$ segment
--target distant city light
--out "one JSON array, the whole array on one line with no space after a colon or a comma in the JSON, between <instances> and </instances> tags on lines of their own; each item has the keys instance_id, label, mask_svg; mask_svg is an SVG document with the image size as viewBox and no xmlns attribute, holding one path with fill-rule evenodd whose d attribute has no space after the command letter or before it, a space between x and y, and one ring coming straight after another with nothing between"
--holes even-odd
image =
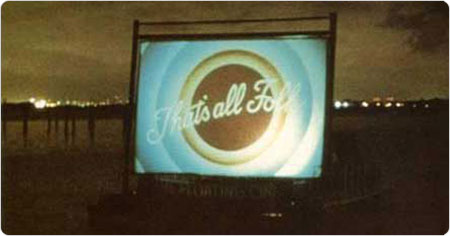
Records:
<instances>
[{"instance_id":1,"label":"distant city light","mask_svg":"<svg viewBox=\"0 0 450 236\"><path fill-rule=\"evenodd\" d=\"M43 99L40 100L35 102L34 105L36 109L42 109L46 107L46 103L48 103Z\"/></svg>"},{"instance_id":2,"label":"distant city light","mask_svg":"<svg viewBox=\"0 0 450 236\"><path fill-rule=\"evenodd\" d=\"M334 106L337 110L338 109L341 108L342 104L340 101L335 101Z\"/></svg>"},{"instance_id":3,"label":"distant city light","mask_svg":"<svg viewBox=\"0 0 450 236\"><path fill-rule=\"evenodd\" d=\"M349 103L346 101L345 100L342 104L342 105L344 108L348 108L349 107Z\"/></svg>"},{"instance_id":4,"label":"distant city light","mask_svg":"<svg viewBox=\"0 0 450 236\"><path fill-rule=\"evenodd\" d=\"M371 100L374 102L380 102L381 100L381 98L379 97L375 97Z\"/></svg>"},{"instance_id":5,"label":"distant city light","mask_svg":"<svg viewBox=\"0 0 450 236\"><path fill-rule=\"evenodd\" d=\"M419 102L415 101L398 101L394 100L394 97L387 97L383 98L375 97L374 98L366 100L353 101L349 100L335 100L333 104L334 108L338 110L341 109L345 109L353 107L362 109L372 107L395 109L400 109L404 107L407 107L415 109L429 109L435 104L425 100ZM105 106L114 105L126 105L130 100L126 98L122 98L117 95L111 98L105 98L101 100L78 100L70 99L66 98L62 100L40 99L42 98L30 97L28 100L29 103L33 105L36 109L51 108L55 108L61 106L74 106L82 108Z\"/></svg>"},{"instance_id":6,"label":"distant city light","mask_svg":"<svg viewBox=\"0 0 450 236\"><path fill-rule=\"evenodd\" d=\"M391 102L395 100L395 98L393 97L386 97L385 99L386 101L390 101Z\"/></svg>"},{"instance_id":7,"label":"distant city light","mask_svg":"<svg viewBox=\"0 0 450 236\"><path fill-rule=\"evenodd\" d=\"M404 103L398 102L394 105L396 105L396 107L403 107L404 105Z\"/></svg>"},{"instance_id":8,"label":"distant city light","mask_svg":"<svg viewBox=\"0 0 450 236\"><path fill-rule=\"evenodd\" d=\"M272 212L270 213L263 213L263 216L270 217L278 217L276 218L282 217L282 213L278 213Z\"/></svg>"},{"instance_id":9,"label":"distant city light","mask_svg":"<svg viewBox=\"0 0 450 236\"><path fill-rule=\"evenodd\" d=\"M57 106L57 103L49 101L48 101L45 106L51 108L53 108Z\"/></svg>"}]
</instances>

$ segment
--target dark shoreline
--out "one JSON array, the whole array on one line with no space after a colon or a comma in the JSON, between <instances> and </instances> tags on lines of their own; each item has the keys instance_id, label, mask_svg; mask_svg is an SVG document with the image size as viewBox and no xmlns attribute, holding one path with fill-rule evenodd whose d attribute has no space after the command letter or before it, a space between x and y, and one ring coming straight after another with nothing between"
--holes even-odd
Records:
<instances>
[{"instance_id":1,"label":"dark shoreline","mask_svg":"<svg viewBox=\"0 0 450 236\"><path fill-rule=\"evenodd\" d=\"M310 194L309 190L274 188L276 198L247 199L236 196L222 198L195 196L196 190L171 193L170 186L158 186L159 192L143 193L134 182L133 186L140 198L146 201L147 206L156 207L147 215L135 218L130 213L131 209L143 209L145 205L139 205L135 208L117 200L104 217L105 222L93 225L87 207L105 203L102 199L120 196L123 155L121 119L101 119L97 120L95 145L90 147L86 120L80 120L79 131L73 144L64 145L63 132L50 134L50 139L46 139L46 120L31 121L29 129L29 146L23 149L21 141L21 122L9 121L6 133L8 139L2 142L2 228L5 233L18 234L145 233L265 233L282 234L286 233L343 234L442 234L448 230L448 110L409 113L383 112L366 114L357 112L341 111L336 112L332 124L332 151L335 155L335 171L353 176L359 174L346 166L380 166L381 174L373 184L363 184L369 187L364 198L352 198L360 188L348 187L347 192L325 192L321 194L333 200L321 211L297 207L309 205L299 204L294 207L289 206L292 199L284 196L297 196L297 200L301 200L301 196ZM278 209L282 217L266 217L259 214L267 209ZM348 186L360 186L354 177L349 177ZM248 205L248 201L254 201L255 206ZM335 184L337 189L344 189L339 185Z\"/></svg>"}]
</instances>

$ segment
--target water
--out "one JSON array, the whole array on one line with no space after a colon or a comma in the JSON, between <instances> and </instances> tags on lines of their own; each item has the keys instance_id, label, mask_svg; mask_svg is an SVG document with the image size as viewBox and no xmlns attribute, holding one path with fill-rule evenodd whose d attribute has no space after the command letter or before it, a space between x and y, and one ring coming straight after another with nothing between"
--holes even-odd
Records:
<instances>
[{"instance_id":1,"label":"water","mask_svg":"<svg viewBox=\"0 0 450 236\"><path fill-rule=\"evenodd\" d=\"M383 166L383 181L391 187L388 193L363 205L353 204L327 209L327 213L321 218L321 228L316 231L323 234L345 233L375 233L426 234L441 233L448 226L448 114L437 115L401 116L387 114L369 115L346 115L336 117L333 122L332 143L332 152L336 154L337 162L366 163L376 163ZM57 134L53 124L51 135L47 138L47 121L30 121L29 128L28 146L24 149L22 135L22 122L7 122L6 139L2 139L2 232L13 234L73 234L92 233L88 226L87 205L96 204L102 194L121 192L121 185L124 156L121 120L97 120L94 145L90 141L86 120L77 120L75 140L66 141L64 135L64 122L60 121Z\"/></svg>"},{"instance_id":2,"label":"water","mask_svg":"<svg viewBox=\"0 0 450 236\"><path fill-rule=\"evenodd\" d=\"M100 194L121 192L121 174L124 155L122 137L122 120L100 120L96 122L95 145L91 145L87 128L87 121L77 121L76 139L70 141L66 144L64 134L64 123L60 122L58 132L53 129L51 135L47 138L47 121L29 121L29 131L28 146L24 149L22 134L22 122L8 122L6 133L6 142L2 142L2 194L2 209L5 213L5 221L2 226L6 233L68 234L86 232L87 228L87 205L96 203Z\"/></svg>"}]
</instances>

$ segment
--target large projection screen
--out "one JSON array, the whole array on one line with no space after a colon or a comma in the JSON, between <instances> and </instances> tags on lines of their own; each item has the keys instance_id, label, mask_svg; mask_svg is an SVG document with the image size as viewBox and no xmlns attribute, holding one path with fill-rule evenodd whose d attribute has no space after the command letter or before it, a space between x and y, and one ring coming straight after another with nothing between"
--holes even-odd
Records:
<instances>
[{"instance_id":1,"label":"large projection screen","mask_svg":"<svg viewBox=\"0 0 450 236\"><path fill-rule=\"evenodd\" d=\"M290 35L282 36L216 39L178 39L174 40L140 39L138 43L139 49L138 81L136 103L136 117L134 155L134 169L136 174L161 173L200 174L205 175L312 178L320 176L324 150L327 78L327 38L308 35Z\"/></svg>"}]
</instances>

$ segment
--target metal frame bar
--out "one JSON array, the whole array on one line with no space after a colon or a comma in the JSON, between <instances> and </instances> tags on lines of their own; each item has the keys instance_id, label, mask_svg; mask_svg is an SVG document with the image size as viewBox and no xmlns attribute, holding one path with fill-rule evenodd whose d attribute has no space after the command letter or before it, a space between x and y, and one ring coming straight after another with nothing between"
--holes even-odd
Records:
<instances>
[{"instance_id":1,"label":"metal frame bar","mask_svg":"<svg viewBox=\"0 0 450 236\"><path fill-rule=\"evenodd\" d=\"M327 57L327 74L326 103L325 119L324 136L324 145L322 167L322 173L326 175L331 164L331 130L332 126L333 106L333 97L335 66L336 39L337 29L337 14L334 12L330 14L330 25L329 23L330 37L328 38Z\"/></svg>"},{"instance_id":2,"label":"metal frame bar","mask_svg":"<svg viewBox=\"0 0 450 236\"><path fill-rule=\"evenodd\" d=\"M327 70L326 80L327 80L325 112L324 145L322 166L324 170L328 169L330 156L330 136L331 124L334 72L337 23L337 13L330 13L328 16L290 18L277 18L237 20L199 21L178 21L156 22L141 22L134 20L133 25L132 48L129 94L129 107L125 119L127 125L126 129L123 186L123 192L128 195L129 189L130 173L134 173L134 152L135 142L134 138L136 126L135 127L136 107L136 101L137 94L136 85L139 83L137 67L139 62L138 43L139 39L166 40L201 40L224 39L254 39L266 37L297 35L309 35L319 37L328 36L327 53L327 60L326 64ZM176 25L220 24L236 24L266 22L277 22L302 21L305 20L329 20L329 31L296 31L274 32L258 32L236 33L223 33L175 34L147 34L139 35L140 26L148 26L163 25L167 26Z\"/></svg>"},{"instance_id":3,"label":"metal frame bar","mask_svg":"<svg viewBox=\"0 0 450 236\"><path fill-rule=\"evenodd\" d=\"M151 26L160 25L166 25L164 26L173 25L188 25L211 24L239 24L248 23L271 22L288 22L292 21L315 20L325 20L329 19L329 16L314 16L312 17L306 17L284 18L275 18L253 19L230 20L208 20L186 21L162 21L164 22L158 21L141 22L138 24L143 25L153 25Z\"/></svg>"},{"instance_id":4,"label":"metal frame bar","mask_svg":"<svg viewBox=\"0 0 450 236\"><path fill-rule=\"evenodd\" d=\"M128 96L129 103L127 108L126 117L124 117L126 126L126 132L124 148L124 153L125 157L124 160L123 181L123 185L122 189L123 193L128 194L129 192L129 179L131 170L130 169L131 162L130 160L134 155L134 139L131 135L135 133L135 124L134 117L136 117L136 105L135 101L136 81L137 63L138 59L138 48L139 26L139 21L135 20L133 23L132 42L132 46L131 69L130 73L129 94L129 98Z\"/></svg>"},{"instance_id":5,"label":"metal frame bar","mask_svg":"<svg viewBox=\"0 0 450 236\"><path fill-rule=\"evenodd\" d=\"M244 39L248 40L265 38L263 39L269 39L274 37L300 35L321 36L325 36L329 35L330 31L286 31L284 32L256 32L234 33L215 33L193 34L148 34L140 35L138 39L149 39L157 41L176 40L215 40L213 39L228 40ZM277 41L278 39L273 38Z\"/></svg>"}]
</instances>

